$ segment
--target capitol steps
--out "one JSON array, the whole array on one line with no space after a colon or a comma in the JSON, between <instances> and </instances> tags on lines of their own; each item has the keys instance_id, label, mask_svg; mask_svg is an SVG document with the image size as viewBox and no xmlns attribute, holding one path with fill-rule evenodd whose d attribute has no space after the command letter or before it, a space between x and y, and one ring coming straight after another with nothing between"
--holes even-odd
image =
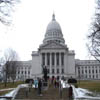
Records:
<instances>
[{"instance_id":1,"label":"capitol steps","mask_svg":"<svg viewBox=\"0 0 100 100\"><path fill-rule=\"evenodd\" d=\"M27 96L26 93L26 89L25 88L21 88L18 92L15 98L15 100L20 100L18 99L22 100L21 99L28 100L32 99L30 100L68 100L68 89L63 89L62 98L60 98L59 91L59 89L57 88L53 88L55 87L51 86L47 89L49 90L46 90L42 91L42 96L39 96L37 93L37 89L36 91L33 87L31 90L28 94Z\"/></svg>"}]
</instances>

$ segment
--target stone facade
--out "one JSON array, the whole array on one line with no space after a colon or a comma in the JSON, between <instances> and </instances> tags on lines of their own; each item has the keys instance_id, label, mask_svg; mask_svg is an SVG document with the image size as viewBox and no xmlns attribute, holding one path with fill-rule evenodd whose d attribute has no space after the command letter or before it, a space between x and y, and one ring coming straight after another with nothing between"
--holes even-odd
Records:
<instances>
[{"instance_id":1,"label":"stone facade","mask_svg":"<svg viewBox=\"0 0 100 100\"><path fill-rule=\"evenodd\" d=\"M64 40L61 28L58 22L56 21L55 16L54 14L53 14L51 22L48 24L45 35L43 42L40 46L39 45L38 51L33 51L32 54L32 59L33 60L24 62L25 61L20 62L20 67L18 67L17 72L16 80L17 79L24 79L38 77L42 77L43 75L42 70L45 65L48 70L48 76L50 77L54 76L57 77L57 76L61 77L63 76L67 78L74 77L72 78L83 79L100 79L100 63L98 61L92 60L75 60L75 54L73 50L69 50L69 49L65 43L65 40Z\"/></svg>"},{"instance_id":2,"label":"stone facade","mask_svg":"<svg viewBox=\"0 0 100 100\"><path fill-rule=\"evenodd\" d=\"M100 62L95 60L76 60L75 64L76 74L76 78L81 79L100 79Z\"/></svg>"},{"instance_id":3,"label":"stone facade","mask_svg":"<svg viewBox=\"0 0 100 100\"><path fill-rule=\"evenodd\" d=\"M73 50L71 51L70 51L65 43L65 40L64 40L61 28L58 22L56 21L55 16L53 13L52 20L48 25L46 30L45 37L43 41L43 44L40 45L38 50L37 52L33 51L32 54L32 68L31 73L32 77L41 76L42 76L42 67L46 66L48 70L48 74L51 78L53 76L57 77L58 76L63 77L61 76L68 77L75 77L75 62L74 58L75 54Z\"/></svg>"},{"instance_id":4,"label":"stone facade","mask_svg":"<svg viewBox=\"0 0 100 100\"><path fill-rule=\"evenodd\" d=\"M18 64L16 75L16 80L24 80L28 78L31 78L31 69L32 61L18 61L17 65Z\"/></svg>"}]
</instances>

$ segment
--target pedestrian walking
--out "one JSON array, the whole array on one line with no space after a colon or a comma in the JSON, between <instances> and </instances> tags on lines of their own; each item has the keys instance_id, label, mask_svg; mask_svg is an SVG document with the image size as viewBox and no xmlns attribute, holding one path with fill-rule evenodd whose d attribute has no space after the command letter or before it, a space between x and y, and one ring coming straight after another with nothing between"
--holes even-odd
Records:
<instances>
[{"instance_id":1,"label":"pedestrian walking","mask_svg":"<svg viewBox=\"0 0 100 100\"><path fill-rule=\"evenodd\" d=\"M31 92L32 85L32 81L30 79L29 86L29 92Z\"/></svg>"},{"instance_id":2,"label":"pedestrian walking","mask_svg":"<svg viewBox=\"0 0 100 100\"><path fill-rule=\"evenodd\" d=\"M59 83L59 93L61 99L62 97L62 93L63 89L62 80L60 80Z\"/></svg>"},{"instance_id":3,"label":"pedestrian walking","mask_svg":"<svg viewBox=\"0 0 100 100\"><path fill-rule=\"evenodd\" d=\"M38 87L38 80L36 78L34 81L35 89L39 88Z\"/></svg>"},{"instance_id":4,"label":"pedestrian walking","mask_svg":"<svg viewBox=\"0 0 100 100\"><path fill-rule=\"evenodd\" d=\"M55 78L54 82L54 86L56 89L57 85L57 82Z\"/></svg>"},{"instance_id":5,"label":"pedestrian walking","mask_svg":"<svg viewBox=\"0 0 100 100\"><path fill-rule=\"evenodd\" d=\"M42 86L41 78L40 80L39 78L38 85L38 95L41 96L42 96L41 92Z\"/></svg>"},{"instance_id":6,"label":"pedestrian walking","mask_svg":"<svg viewBox=\"0 0 100 100\"><path fill-rule=\"evenodd\" d=\"M69 100L71 100L73 95L73 89L71 85L70 86L68 90L69 94Z\"/></svg>"},{"instance_id":7,"label":"pedestrian walking","mask_svg":"<svg viewBox=\"0 0 100 100\"><path fill-rule=\"evenodd\" d=\"M25 90L25 94L26 98L28 98L29 92L29 87L26 87Z\"/></svg>"}]
</instances>

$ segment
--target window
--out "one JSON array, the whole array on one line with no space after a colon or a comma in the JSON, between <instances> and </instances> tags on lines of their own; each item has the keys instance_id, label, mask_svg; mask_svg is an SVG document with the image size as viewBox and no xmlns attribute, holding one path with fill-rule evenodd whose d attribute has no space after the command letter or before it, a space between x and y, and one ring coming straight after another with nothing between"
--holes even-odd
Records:
<instances>
[{"instance_id":1,"label":"window","mask_svg":"<svg viewBox=\"0 0 100 100\"><path fill-rule=\"evenodd\" d=\"M94 70L92 70L92 73L94 73Z\"/></svg>"},{"instance_id":2,"label":"window","mask_svg":"<svg viewBox=\"0 0 100 100\"><path fill-rule=\"evenodd\" d=\"M78 74L80 75L80 70L78 70Z\"/></svg>"},{"instance_id":3,"label":"window","mask_svg":"<svg viewBox=\"0 0 100 100\"><path fill-rule=\"evenodd\" d=\"M64 63L64 53L61 53L61 64L63 67Z\"/></svg>"},{"instance_id":4,"label":"window","mask_svg":"<svg viewBox=\"0 0 100 100\"><path fill-rule=\"evenodd\" d=\"M86 77L87 79L87 74Z\"/></svg>"},{"instance_id":5,"label":"window","mask_svg":"<svg viewBox=\"0 0 100 100\"><path fill-rule=\"evenodd\" d=\"M23 75L23 70L22 73Z\"/></svg>"},{"instance_id":6,"label":"window","mask_svg":"<svg viewBox=\"0 0 100 100\"><path fill-rule=\"evenodd\" d=\"M18 74L20 74L20 71L18 71Z\"/></svg>"},{"instance_id":7,"label":"window","mask_svg":"<svg viewBox=\"0 0 100 100\"><path fill-rule=\"evenodd\" d=\"M27 74L26 70L25 73L26 74Z\"/></svg>"},{"instance_id":8,"label":"window","mask_svg":"<svg viewBox=\"0 0 100 100\"><path fill-rule=\"evenodd\" d=\"M84 73L82 69L82 75Z\"/></svg>"},{"instance_id":9,"label":"window","mask_svg":"<svg viewBox=\"0 0 100 100\"><path fill-rule=\"evenodd\" d=\"M48 73L49 75L50 71L48 68Z\"/></svg>"},{"instance_id":10,"label":"window","mask_svg":"<svg viewBox=\"0 0 100 100\"><path fill-rule=\"evenodd\" d=\"M96 72L97 74L97 70L96 68Z\"/></svg>"},{"instance_id":11,"label":"window","mask_svg":"<svg viewBox=\"0 0 100 100\"><path fill-rule=\"evenodd\" d=\"M93 77L94 79L94 74Z\"/></svg>"},{"instance_id":12,"label":"window","mask_svg":"<svg viewBox=\"0 0 100 100\"><path fill-rule=\"evenodd\" d=\"M57 69L57 74L59 74L59 69Z\"/></svg>"},{"instance_id":13,"label":"window","mask_svg":"<svg viewBox=\"0 0 100 100\"><path fill-rule=\"evenodd\" d=\"M62 69L62 75L64 73L64 69Z\"/></svg>"},{"instance_id":14,"label":"window","mask_svg":"<svg viewBox=\"0 0 100 100\"><path fill-rule=\"evenodd\" d=\"M28 74L30 74L30 71L28 71Z\"/></svg>"},{"instance_id":15,"label":"window","mask_svg":"<svg viewBox=\"0 0 100 100\"><path fill-rule=\"evenodd\" d=\"M52 74L54 74L54 69L52 69Z\"/></svg>"}]
</instances>

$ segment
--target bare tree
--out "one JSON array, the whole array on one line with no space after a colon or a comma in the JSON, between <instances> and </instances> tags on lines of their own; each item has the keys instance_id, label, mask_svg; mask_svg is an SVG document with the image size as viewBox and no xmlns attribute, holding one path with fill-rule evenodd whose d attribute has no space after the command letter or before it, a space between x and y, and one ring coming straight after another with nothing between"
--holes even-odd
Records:
<instances>
[{"instance_id":1,"label":"bare tree","mask_svg":"<svg viewBox=\"0 0 100 100\"><path fill-rule=\"evenodd\" d=\"M100 0L97 0L96 3L97 5L95 9L96 9L95 12L94 18L92 24L91 22L90 32L88 36L88 40L89 40L87 44L88 49L90 53L93 57L95 57L96 60L100 61Z\"/></svg>"},{"instance_id":2,"label":"bare tree","mask_svg":"<svg viewBox=\"0 0 100 100\"><path fill-rule=\"evenodd\" d=\"M19 3L20 0L0 0L0 22L1 22L6 25L9 25L10 24L12 20L11 19L11 14L14 10L15 5L18 3Z\"/></svg>"},{"instance_id":3,"label":"bare tree","mask_svg":"<svg viewBox=\"0 0 100 100\"><path fill-rule=\"evenodd\" d=\"M7 80L11 78L13 81L14 82L16 75L17 64L18 56L16 52L12 49L10 48L9 50L8 48L4 54L3 61L4 65L3 69L4 73L5 85L6 88Z\"/></svg>"},{"instance_id":4,"label":"bare tree","mask_svg":"<svg viewBox=\"0 0 100 100\"><path fill-rule=\"evenodd\" d=\"M10 68L10 72L9 70L10 73L9 72L10 78L13 80L13 84L15 79L16 79L16 73L18 65L18 61L10 61L10 67L9 65Z\"/></svg>"}]
</instances>

